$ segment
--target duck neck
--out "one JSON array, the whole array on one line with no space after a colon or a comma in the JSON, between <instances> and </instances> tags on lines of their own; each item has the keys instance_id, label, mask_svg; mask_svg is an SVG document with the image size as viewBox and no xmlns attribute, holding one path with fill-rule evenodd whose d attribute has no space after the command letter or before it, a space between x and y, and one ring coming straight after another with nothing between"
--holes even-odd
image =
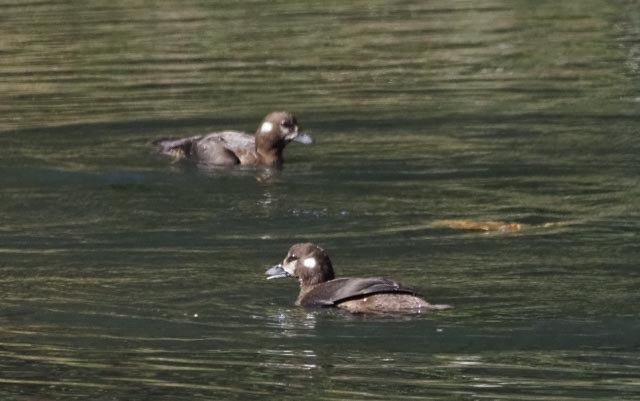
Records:
<instances>
[{"instance_id":1,"label":"duck neck","mask_svg":"<svg viewBox=\"0 0 640 401\"><path fill-rule=\"evenodd\" d=\"M304 284L300 283L300 292L296 300L295 304L297 305L301 305L301 303L302 299L316 287L319 285L317 284Z\"/></svg>"},{"instance_id":2,"label":"duck neck","mask_svg":"<svg viewBox=\"0 0 640 401\"><path fill-rule=\"evenodd\" d=\"M256 153L261 164L276 167L278 167L282 165L283 158L282 153L283 153L281 148L270 148L267 150L261 149L256 145Z\"/></svg>"},{"instance_id":3,"label":"duck neck","mask_svg":"<svg viewBox=\"0 0 640 401\"><path fill-rule=\"evenodd\" d=\"M256 146L255 150L259 160L260 160L260 164L276 167L282 165L282 152L284 149L284 144L280 142L275 142L261 135L256 134L255 139Z\"/></svg>"}]
</instances>

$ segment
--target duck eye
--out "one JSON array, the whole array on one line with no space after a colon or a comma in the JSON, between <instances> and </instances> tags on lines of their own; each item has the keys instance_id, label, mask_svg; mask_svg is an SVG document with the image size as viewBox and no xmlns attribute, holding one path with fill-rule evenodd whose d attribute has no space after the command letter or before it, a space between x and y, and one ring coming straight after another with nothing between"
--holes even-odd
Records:
<instances>
[{"instance_id":1,"label":"duck eye","mask_svg":"<svg viewBox=\"0 0 640 401\"><path fill-rule=\"evenodd\" d=\"M298 260L298 256L294 255L296 254L290 254L292 255L288 255L286 259L286 263L292 262L293 261Z\"/></svg>"}]
</instances>

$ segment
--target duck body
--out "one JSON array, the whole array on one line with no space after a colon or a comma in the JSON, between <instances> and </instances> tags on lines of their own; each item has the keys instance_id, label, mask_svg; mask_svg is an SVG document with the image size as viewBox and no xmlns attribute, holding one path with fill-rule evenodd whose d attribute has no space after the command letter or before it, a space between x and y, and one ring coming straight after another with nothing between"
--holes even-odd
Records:
<instances>
[{"instance_id":1,"label":"duck body","mask_svg":"<svg viewBox=\"0 0 640 401\"><path fill-rule=\"evenodd\" d=\"M233 165L262 166L280 167L283 163L283 151L286 145L293 141L309 145L313 140L301 131L294 116L287 112L273 112L266 116L257 130L253 135L243 132L230 130L177 139L165 139L154 142L160 154L170 156L176 160L188 160L203 164L229 166Z\"/></svg>"},{"instance_id":2,"label":"duck body","mask_svg":"<svg viewBox=\"0 0 640 401\"><path fill-rule=\"evenodd\" d=\"M300 293L296 304L307 307L337 307L355 313L419 313L423 311L437 310L441 308L430 304L419 296L416 291L397 282L384 277L368 277L366 278L339 278L315 285Z\"/></svg>"},{"instance_id":3,"label":"duck body","mask_svg":"<svg viewBox=\"0 0 640 401\"><path fill-rule=\"evenodd\" d=\"M421 313L449 309L450 305L435 305L429 303L417 294L415 290L386 277L346 278L335 278L330 259L323 249L314 244L308 243L293 245L283 263L273 267L266 272L268 279L286 277L297 277L300 283L300 291L295 304L307 307L337 307L353 313L399 313L406 314Z\"/></svg>"}]
</instances>

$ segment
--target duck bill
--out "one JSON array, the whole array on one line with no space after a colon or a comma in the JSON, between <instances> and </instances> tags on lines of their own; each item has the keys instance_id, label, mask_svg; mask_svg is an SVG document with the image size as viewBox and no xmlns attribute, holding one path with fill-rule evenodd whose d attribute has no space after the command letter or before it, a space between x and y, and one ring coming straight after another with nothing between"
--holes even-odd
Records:
<instances>
[{"instance_id":1,"label":"duck bill","mask_svg":"<svg viewBox=\"0 0 640 401\"><path fill-rule=\"evenodd\" d=\"M292 141L303 144L312 144L313 142L313 138L308 135L302 132L298 132L296 136L292 139Z\"/></svg>"},{"instance_id":2,"label":"duck bill","mask_svg":"<svg viewBox=\"0 0 640 401\"><path fill-rule=\"evenodd\" d=\"M272 267L265 272L267 276L267 280L281 278L290 277L290 274L285 270L284 269L282 264L279 264Z\"/></svg>"}]
</instances>

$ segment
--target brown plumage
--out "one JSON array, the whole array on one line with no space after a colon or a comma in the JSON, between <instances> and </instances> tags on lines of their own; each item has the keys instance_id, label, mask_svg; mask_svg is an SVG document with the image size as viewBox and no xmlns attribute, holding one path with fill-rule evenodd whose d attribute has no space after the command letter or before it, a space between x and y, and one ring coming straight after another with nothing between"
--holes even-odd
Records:
<instances>
[{"instance_id":1,"label":"brown plumage","mask_svg":"<svg viewBox=\"0 0 640 401\"><path fill-rule=\"evenodd\" d=\"M288 143L293 141L305 144L312 144L312 139L301 131L294 116L287 112L274 112L267 115L263 120L254 135L236 131L224 131L179 139L165 139L154 142L157 146L159 153L170 156L178 160L190 160L209 165L235 165L239 164L253 166L260 165L278 167L283 164L283 150Z\"/></svg>"},{"instance_id":2,"label":"brown plumage","mask_svg":"<svg viewBox=\"0 0 640 401\"><path fill-rule=\"evenodd\" d=\"M308 307L338 307L354 313L419 313L449 309L450 305L435 305L429 303L418 295L415 290L390 279L382 277L352 278L335 278L333 268L328 255L323 249L313 243L301 243L293 245L282 263L274 266L266 272L268 279L286 277L296 277L300 284L300 292L296 300L296 304Z\"/></svg>"}]
</instances>

